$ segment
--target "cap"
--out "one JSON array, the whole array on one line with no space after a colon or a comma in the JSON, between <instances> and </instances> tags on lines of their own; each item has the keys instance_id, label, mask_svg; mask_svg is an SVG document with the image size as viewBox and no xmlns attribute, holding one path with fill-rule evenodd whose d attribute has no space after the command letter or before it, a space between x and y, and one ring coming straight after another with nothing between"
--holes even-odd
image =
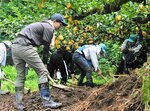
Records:
<instances>
[{"instance_id":1,"label":"cap","mask_svg":"<svg viewBox=\"0 0 150 111\"><path fill-rule=\"evenodd\" d=\"M105 44L101 43L100 45L99 43L100 48L102 48L103 52L106 53L107 47Z\"/></svg>"},{"instance_id":2,"label":"cap","mask_svg":"<svg viewBox=\"0 0 150 111\"><path fill-rule=\"evenodd\" d=\"M12 42L10 41L4 41L3 43L5 44L10 48L12 44Z\"/></svg>"},{"instance_id":3,"label":"cap","mask_svg":"<svg viewBox=\"0 0 150 111\"><path fill-rule=\"evenodd\" d=\"M52 15L51 19L56 20L62 23L64 25L62 26L67 26L67 24L64 19L64 17L60 14L56 14Z\"/></svg>"},{"instance_id":4,"label":"cap","mask_svg":"<svg viewBox=\"0 0 150 111\"><path fill-rule=\"evenodd\" d=\"M139 38L139 36L135 34L131 34L129 37L128 41L131 42L135 42L135 40Z\"/></svg>"}]
</instances>

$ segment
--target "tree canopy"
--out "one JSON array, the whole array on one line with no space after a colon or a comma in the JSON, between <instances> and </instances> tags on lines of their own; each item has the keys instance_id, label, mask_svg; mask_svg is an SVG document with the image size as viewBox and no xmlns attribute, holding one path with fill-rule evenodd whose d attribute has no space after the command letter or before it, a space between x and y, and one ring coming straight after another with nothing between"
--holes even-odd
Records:
<instances>
[{"instance_id":1,"label":"tree canopy","mask_svg":"<svg viewBox=\"0 0 150 111\"><path fill-rule=\"evenodd\" d=\"M55 41L56 48L60 48L61 46L65 46L67 50L71 50L70 48L76 49L79 45L90 43L103 42L109 40L122 40L127 37L131 33L139 33L140 30L143 36L149 37L149 32L148 28L150 27L150 23L146 17L149 13L150 7L149 2L145 0L93 0L95 1L87 0L64 0L66 1L58 0L32 0L34 1L26 0L5 0L7 1L1 0L0 18L1 22L0 23L1 30L0 31L1 40L8 39L12 40L16 37L14 35L18 32L24 27L28 24L33 23L31 22L41 21L45 19L50 18L52 14L57 13L61 13L65 18L69 25L64 29L63 29L56 33L56 43ZM138 24L142 22L133 19L137 17L142 17L141 21L145 20L144 24Z\"/></svg>"}]
</instances>

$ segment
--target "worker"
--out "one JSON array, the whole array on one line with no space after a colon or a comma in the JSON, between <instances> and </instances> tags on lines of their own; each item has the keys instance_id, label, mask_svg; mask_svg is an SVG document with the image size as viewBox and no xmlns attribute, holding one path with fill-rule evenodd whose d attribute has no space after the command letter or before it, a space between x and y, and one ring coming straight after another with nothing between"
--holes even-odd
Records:
<instances>
[{"instance_id":1,"label":"worker","mask_svg":"<svg viewBox=\"0 0 150 111\"><path fill-rule=\"evenodd\" d=\"M67 26L67 24L64 19L64 17L60 14L57 13L57 14L52 15L52 17L45 21L32 23L28 25L19 32L13 43L12 48L12 56L15 66L17 70L17 77L15 85L17 107L19 111L25 110L25 106L23 102L24 89L25 77L25 65L27 64L32 68L34 69L38 76L39 80L39 89L42 101L44 107L57 108L61 107L62 105L62 103L56 102L55 103L51 97L51 96L49 88L48 71L44 64L39 55L34 49L33 47L37 47L43 45L44 45L45 58L49 57L48 56L50 44L54 36L54 31L58 29L63 26Z\"/></svg>"},{"instance_id":2,"label":"worker","mask_svg":"<svg viewBox=\"0 0 150 111\"><path fill-rule=\"evenodd\" d=\"M5 41L1 43L0 44L0 92L1 96L3 94L8 94L9 92L10 91L5 91L1 90L1 80L3 80L5 73L2 69L2 67L6 66L7 54L8 50L9 52L12 44L12 42L7 40L8 41Z\"/></svg>"}]
</instances>

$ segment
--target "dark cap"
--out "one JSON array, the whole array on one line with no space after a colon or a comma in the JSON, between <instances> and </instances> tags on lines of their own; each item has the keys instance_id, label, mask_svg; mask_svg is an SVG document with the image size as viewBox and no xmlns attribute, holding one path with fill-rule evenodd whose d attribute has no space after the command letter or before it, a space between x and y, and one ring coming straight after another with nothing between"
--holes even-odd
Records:
<instances>
[{"instance_id":1,"label":"dark cap","mask_svg":"<svg viewBox=\"0 0 150 111\"><path fill-rule=\"evenodd\" d=\"M51 19L54 20L56 20L62 23L64 25L62 26L67 26L67 24L64 19L64 17L60 14L55 14L53 15L52 15Z\"/></svg>"}]
</instances>

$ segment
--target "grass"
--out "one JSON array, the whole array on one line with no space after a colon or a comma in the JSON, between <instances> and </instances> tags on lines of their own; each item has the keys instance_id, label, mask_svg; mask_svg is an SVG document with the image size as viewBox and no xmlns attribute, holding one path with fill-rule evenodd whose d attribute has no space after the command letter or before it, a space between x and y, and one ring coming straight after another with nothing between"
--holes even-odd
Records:
<instances>
[{"instance_id":1,"label":"grass","mask_svg":"<svg viewBox=\"0 0 150 111\"><path fill-rule=\"evenodd\" d=\"M30 89L32 90L30 91L37 91L38 89L38 79L36 74L34 70L33 69L29 69L28 74L26 76L25 87L26 87ZM11 66L7 66L3 68L4 71L6 75L5 75L7 79L8 79L14 82L16 81L16 77L17 75L15 67ZM0 89L4 90L8 90L12 93L16 92L15 91L15 85L7 81L3 81L2 79L2 88Z\"/></svg>"},{"instance_id":2,"label":"grass","mask_svg":"<svg viewBox=\"0 0 150 111\"><path fill-rule=\"evenodd\" d=\"M25 87L29 88L30 89L32 90L30 91L37 91L38 89L38 79L37 75L34 70L30 68L27 75L26 76ZM16 71L15 67L11 66L7 66L3 68L4 71L6 75L6 78L14 82L16 81L17 72ZM15 85L7 81L2 81L2 90L8 90L12 93L16 92L15 91ZM94 83L95 83L99 85L105 84L106 82L105 80L100 77L95 73L93 73L93 79ZM67 80L69 81L68 85L71 85L72 80L71 79ZM110 80L110 78L108 77L105 78L108 80ZM79 75L76 75L77 78L79 78ZM86 81L86 78L83 80Z\"/></svg>"}]
</instances>

